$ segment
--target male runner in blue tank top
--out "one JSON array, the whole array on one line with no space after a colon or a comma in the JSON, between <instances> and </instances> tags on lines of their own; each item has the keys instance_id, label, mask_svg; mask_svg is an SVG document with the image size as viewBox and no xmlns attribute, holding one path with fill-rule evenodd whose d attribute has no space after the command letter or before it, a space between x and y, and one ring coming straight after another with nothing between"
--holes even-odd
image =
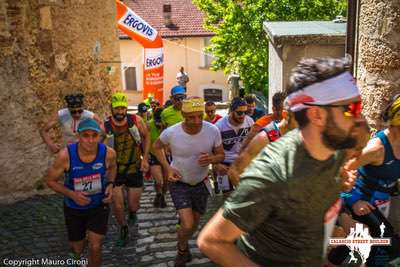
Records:
<instances>
[{"instance_id":1,"label":"male runner in blue tank top","mask_svg":"<svg viewBox=\"0 0 400 267\"><path fill-rule=\"evenodd\" d=\"M112 194L116 172L116 155L115 151L100 142L100 136L101 130L99 124L93 119L86 119L78 125L79 140L78 143L72 144L61 150L51 167L49 168L47 178L47 185L56 192L64 195L64 212L69 241L75 258L79 259L84 248L84 243L87 231L89 245L89 267L100 266L101 260L101 251L102 241L106 233L109 213L109 204L112 199ZM64 184L58 182L65 173Z\"/></svg>"}]
</instances>

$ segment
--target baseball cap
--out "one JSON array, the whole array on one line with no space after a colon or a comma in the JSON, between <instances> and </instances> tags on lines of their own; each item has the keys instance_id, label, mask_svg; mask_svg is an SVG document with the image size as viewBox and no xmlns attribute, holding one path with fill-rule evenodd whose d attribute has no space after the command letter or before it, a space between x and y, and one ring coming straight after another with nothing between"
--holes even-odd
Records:
<instances>
[{"instance_id":1,"label":"baseball cap","mask_svg":"<svg viewBox=\"0 0 400 267\"><path fill-rule=\"evenodd\" d=\"M124 93L120 92L113 93L111 102L112 104L112 108L121 107L128 107L128 101L127 97Z\"/></svg>"},{"instance_id":2,"label":"baseball cap","mask_svg":"<svg viewBox=\"0 0 400 267\"><path fill-rule=\"evenodd\" d=\"M77 129L78 133L80 133L87 130L92 130L99 133L101 130L99 125L96 120L89 118L80 122Z\"/></svg>"},{"instance_id":3,"label":"baseball cap","mask_svg":"<svg viewBox=\"0 0 400 267\"><path fill-rule=\"evenodd\" d=\"M183 86L179 85L175 85L177 86L172 87L171 92L171 96L173 96L177 94L186 94L186 90Z\"/></svg>"},{"instance_id":4,"label":"baseball cap","mask_svg":"<svg viewBox=\"0 0 400 267\"><path fill-rule=\"evenodd\" d=\"M140 103L138 106L138 112L141 113L145 113L148 109L147 105L144 103Z\"/></svg>"},{"instance_id":5,"label":"baseball cap","mask_svg":"<svg viewBox=\"0 0 400 267\"><path fill-rule=\"evenodd\" d=\"M70 94L65 96L64 99L66 101L68 108L79 108L83 106L84 95L82 94Z\"/></svg>"}]
</instances>

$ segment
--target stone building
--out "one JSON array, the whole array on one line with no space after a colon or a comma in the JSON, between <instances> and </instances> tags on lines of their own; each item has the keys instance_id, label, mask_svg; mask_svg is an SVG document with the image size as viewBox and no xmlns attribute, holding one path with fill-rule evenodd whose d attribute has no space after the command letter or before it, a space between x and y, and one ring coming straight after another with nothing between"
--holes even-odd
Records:
<instances>
[{"instance_id":1,"label":"stone building","mask_svg":"<svg viewBox=\"0 0 400 267\"><path fill-rule=\"evenodd\" d=\"M94 1L86 0L0 0L0 100L2 107L0 114L0 126L2 130L2 136L0 144L0 182L0 200L12 201L22 196L27 196L37 189L43 188L43 177L52 156L40 138L39 129L51 114L63 107L63 96L68 93L79 91L85 93L87 108L96 112L102 117L108 112L108 102L112 88L120 88L120 72L115 70L120 68L120 59L117 29L115 20L116 16L115 1L103 0Z\"/></svg>"}]
</instances>

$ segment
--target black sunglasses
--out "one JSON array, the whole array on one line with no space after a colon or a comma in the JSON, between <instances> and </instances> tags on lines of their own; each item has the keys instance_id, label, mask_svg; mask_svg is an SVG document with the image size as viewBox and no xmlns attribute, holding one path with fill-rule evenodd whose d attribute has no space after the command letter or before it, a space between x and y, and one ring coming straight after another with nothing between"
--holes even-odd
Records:
<instances>
[{"instance_id":1,"label":"black sunglasses","mask_svg":"<svg viewBox=\"0 0 400 267\"><path fill-rule=\"evenodd\" d=\"M70 113L73 114L79 114L83 113L83 109L78 109L76 110L70 110Z\"/></svg>"},{"instance_id":2,"label":"black sunglasses","mask_svg":"<svg viewBox=\"0 0 400 267\"><path fill-rule=\"evenodd\" d=\"M246 114L246 111L234 111L238 116L242 116Z\"/></svg>"},{"instance_id":3,"label":"black sunglasses","mask_svg":"<svg viewBox=\"0 0 400 267\"><path fill-rule=\"evenodd\" d=\"M181 101L185 99L186 99L186 95L180 95L172 97L175 98L173 99L177 101Z\"/></svg>"}]
</instances>

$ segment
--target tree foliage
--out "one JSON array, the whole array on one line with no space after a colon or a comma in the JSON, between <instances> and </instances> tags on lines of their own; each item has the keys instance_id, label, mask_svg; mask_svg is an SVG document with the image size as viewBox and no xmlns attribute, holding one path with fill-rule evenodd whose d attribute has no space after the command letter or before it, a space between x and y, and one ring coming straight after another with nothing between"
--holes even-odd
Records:
<instances>
[{"instance_id":1,"label":"tree foliage","mask_svg":"<svg viewBox=\"0 0 400 267\"><path fill-rule=\"evenodd\" d=\"M205 27L215 33L208 50L214 57L212 68L216 70L224 70L225 73L235 73L239 74L244 84L247 91L252 91L256 90L266 92L268 85L268 42L263 27L263 21L329 20L333 19L338 15L345 15L347 0L341 0L235 0L193 0L194 4L205 13Z\"/></svg>"}]
</instances>

